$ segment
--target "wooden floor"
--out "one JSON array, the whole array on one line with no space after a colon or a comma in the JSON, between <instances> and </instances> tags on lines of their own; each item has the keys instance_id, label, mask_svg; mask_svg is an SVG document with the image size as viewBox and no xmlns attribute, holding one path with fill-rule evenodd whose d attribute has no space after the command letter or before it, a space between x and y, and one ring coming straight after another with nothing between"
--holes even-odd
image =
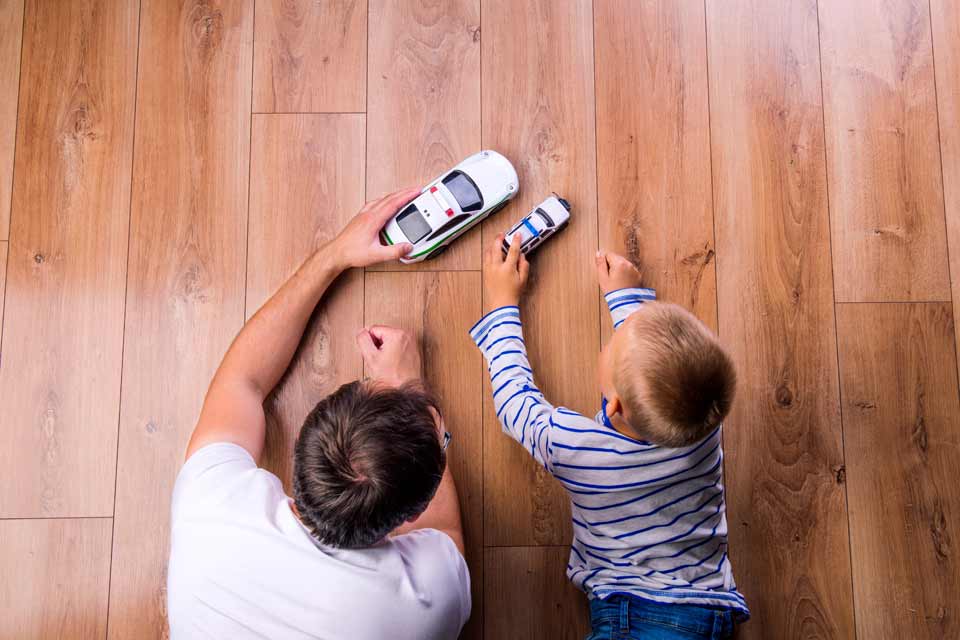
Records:
<instances>
[{"instance_id":1,"label":"wooden floor","mask_svg":"<svg viewBox=\"0 0 960 640\"><path fill-rule=\"evenodd\" d=\"M739 395L725 432L729 532L736 578L754 613L742 638L960 638L960 495L950 478L960 460L956 313L960 312L960 4L954 0L402 0L70 0L0 0L0 367L0 638L164 638L170 490L210 377L235 332L306 254L316 227L329 236L366 200L405 185L422 183L481 147L498 149L515 163L523 186L517 202L456 243L443 257L412 269L392 265L345 275L316 315L290 374L269 402L269 467L288 481L292 441L308 408L337 385L363 375L352 337L363 324L385 322L413 328L422 338L427 370L455 436L451 457L461 494L475 603L466 638L582 638L587 630L585 600L563 578L570 538L569 509L562 490L498 431L481 357L466 333L481 311L480 246L552 190L574 206L572 225L537 254L525 313L531 358L547 396L583 411L596 410L595 353L611 329L594 283L590 258L599 246L641 258L660 297L686 305L719 333L739 364Z\"/></svg>"}]
</instances>

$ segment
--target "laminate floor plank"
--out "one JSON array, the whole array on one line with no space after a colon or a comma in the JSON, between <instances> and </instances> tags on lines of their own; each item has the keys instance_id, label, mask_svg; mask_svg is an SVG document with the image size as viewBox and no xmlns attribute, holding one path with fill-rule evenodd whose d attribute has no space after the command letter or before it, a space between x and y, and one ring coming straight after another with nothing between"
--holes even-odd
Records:
<instances>
[{"instance_id":1,"label":"laminate floor plank","mask_svg":"<svg viewBox=\"0 0 960 640\"><path fill-rule=\"evenodd\" d=\"M600 340L595 263L597 236L594 89L591 2L580 0L515 3L504 0L490 0L483 6L483 146L503 152L517 167L522 189L512 204L483 223L483 240L490 242L554 190L572 203L571 223L532 256L529 294L521 305L525 338L536 381L550 402L592 415L599 409L599 391L594 381ZM559 483L501 430L493 408L489 377L484 378L484 464L485 541L489 545L568 544L572 538L569 499Z\"/></svg>"},{"instance_id":2,"label":"laminate floor plank","mask_svg":"<svg viewBox=\"0 0 960 640\"><path fill-rule=\"evenodd\" d=\"M384 324L411 330L418 338L421 346L425 376L430 388L438 395L446 428L454 436L447 453L457 486L465 535L468 566L471 572L473 609L471 620L460 637L480 639L483 616L483 462L481 379L485 372L480 353L471 340L468 331L481 314L481 278L478 272L367 273L365 280L365 326Z\"/></svg>"},{"instance_id":3,"label":"laminate floor plank","mask_svg":"<svg viewBox=\"0 0 960 640\"><path fill-rule=\"evenodd\" d=\"M136 49L137 7L124 1L95 2L91 0L66 3L30 2L26 4L23 43L23 89L21 93L6 290L3 361L0 370L0 393L4 406L0 462L8 479L0 485L0 517L111 516L113 509L128 230L135 87L135 57L122 52Z\"/></svg>"},{"instance_id":4,"label":"laminate floor plank","mask_svg":"<svg viewBox=\"0 0 960 640\"><path fill-rule=\"evenodd\" d=\"M718 302L720 338L733 354L739 377L737 400L724 428L725 462L730 550L737 585L748 601L754 619L741 630L743 638L854 637L835 332L815 2L769 3L759 0L711 1L707 3L714 208L718 262Z\"/></svg>"},{"instance_id":5,"label":"laminate floor plank","mask_svg":"<svg viewBox=\"0 0 960 640\"><path fill-rule=\"evenodd\" d=\"M468 156L480 150L480 0L449 0L445 2L421 2L417 0L370 0L367 130L367 199L374 199L403 187L422 186ZM367 270L480 270L480 232L474 229L459 238L441 257L408 266L395 263Z\"/></svg>"},{"instance_id":6,"label":"laminate floor plank","mask_svg":"<svg viewBox=\"0 0 960 640\"><path fill-rule=\"evenodd\" d=\"M954 319L960 312L960 179L960 129L957 125L960 120L960 4L952 0L931 0L930 5L936 76L939 123L939 134L944 194L944 207L948 241ZM955 344L960 347L960 324L955 323Z\"/></svg>"},{"instance_id":7,"label":"laminate floor plank","mask_svg":"<svg viewBox=\"0 0 960 640\"><path fill-rule=\"evenodd\" d=\"M252 140L250 216L248 246L246 314L248 318L283 284L315 247L331 239L363 205L365 117L361 114L325 114L291 115L254 115ZM323 298L287 373L266 404L268 438L263 465L278 475L290 493L293 447L303 422L316 403L340 385L362 377L362 363L353 338L363 326L363 271L355 269L342 276Z\"/></svg>"},{"instance_id":8,"label":"laminate floor plank","mask_svg":"<svg viewBox=\"0 0 960 640\"><path fill-rule=\"evenodd\" d=\"M580 640L590 632L588 607L585 595L571 584L565 575L570 547L539 546L535 547L496 547L484 549L484 589L486 596L486 614L484 620L485 638L492 640L518 640L524 638L541 638L553 640Z\"/></svg>"},{"instance_id":9,"label":"laminate floor plank","mask_svg":"<svg viewBox=\"0 0 960 640\"><path fill-rule=\"evenodd\" d=\"M927 0L896 0L880 3L869 0L852 0L844 2L821 2L819 8L825 130L831 214L835 289L837 301L908 301L951 300L944 222L933 57Z\"/></svg>"},{"instance_id":10,"label":"laminate floor plank","mask_svg":"<svg viewBox=\"0 0 960 640\"><path fill-rule=\"evenodd\" d=\"M7 268L8 246L9 242L3 241L0 244L0 366L2 366L2 321L4 310L5 286Z\"/></svg>"},{"instance_id":11,"label":"laminate floor plank","mask_svg":"<svg viewBox=\"0 0 960 640\"><path fill-rule=\"evenodd\" d=\"M960 636L960 563L950 551L951 541L960 538L960 498L954 488L956 464L960 451L960 400L958 396L953 319L949 303L924 304L866 304L838 305L837 317L854 584L858 638L948 638Z\"/></svg>"},{"instance_id":12,"label":"laminate floor plank","mask_svg":"<svg viewBox=\"0 0 960 640\"><path fill-rule=\"evenodd\" d=\"M125 336L109 632L111 638L158 638L166 636L166 570L169 548L169 504L174 481L211 377L244 319L253 21L253 1L231 2L144 0L141 19L130 253Z\"/></svg>"},{"instance_id":13,"label":"laminate floor plank","mask_svg":"<svg viewBox=\"0 0 960 640\"><path fill-rule=\"evenodd\" d=\"M20 63L24 10L24 0L0 0L0 240L7 240L9 233L9 226L16 132L20 73Z\"/></svg>"},{"instance_id":14,"label":"laminate floor plank","mask_svg":"<svg viewBox=\"0 0 960 640\"><path fill-rule=\"evenodd\" d=\"M699 3L666 3L626 0L602 1L593 5L596 54L598 212L600 247L623 253L643 266L645 285L656 288L659 298L683 305L716 331L716 282L711 183L707 67L703 4ZM602 314L605 337L613 333L608 314Z\"/></svg>"},{"instance_id":15,"label":"laminate floor plank","mask_svg":"<svg viewBox=\"0 0 960 640\"><path fill-rule=\"evenodd\" d=\"M108 518L73 518L65 519L0 520L0 563L5 577L0 583L0 637L20 640L60 638L103 638L106 632L110 558L110 541L112 520Z\"/></svg>"},{"instance_id":16,"label":"laminate floor plank","mask_svg":"<svg viewBox=\"0 0 960 640\"><path fill-rule=\"evenodd\" d=\"M362 112L366 109L367 0L264 0L256 3L253 106L254 112Z\"/></svg>"}]
</instances>

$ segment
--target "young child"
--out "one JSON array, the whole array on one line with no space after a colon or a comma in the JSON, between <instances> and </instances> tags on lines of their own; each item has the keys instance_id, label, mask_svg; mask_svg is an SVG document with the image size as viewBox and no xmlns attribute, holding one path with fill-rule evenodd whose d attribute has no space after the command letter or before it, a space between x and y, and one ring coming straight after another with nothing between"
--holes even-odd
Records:
<instances>
[{"instance_id":1,"label":"young child","mask_svg":"<svg viewBox=\"0 0 960 640\"><path fill-rule=\"evenodd\" d=\"M690 313L675 305L654 302L654 290L641 288L640 273L622 255L597 253L598 276L616 331L598 358L601 410L593 419L548 402L535 384L525 348L518 304L529 269L516 237L506 258L501 252L502 235L487 248L484 258L485 316L469 331L489 364L496 413L505 432L516 440L565 487L571 499L574 535L567 572L569 579L588 594L594 638L725 638L733 634L733 625L750 617L746 602L735 586L728 555L722 472L721 423L730 407L736 386L733 363L709 330Z\"/></svg>"}]
</instances>

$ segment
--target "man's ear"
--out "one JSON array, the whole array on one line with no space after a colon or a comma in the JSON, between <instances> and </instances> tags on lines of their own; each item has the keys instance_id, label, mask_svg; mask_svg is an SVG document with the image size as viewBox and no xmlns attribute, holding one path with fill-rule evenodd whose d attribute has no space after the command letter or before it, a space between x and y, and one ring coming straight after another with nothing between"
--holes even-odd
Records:
<instances>
[{"instance_id":1,"label":"man's ear","mask_svg":"<svg viewBox=\"0 0 960 640\"><path fill-rule=\"evenodd\" d=\"M616 414L622 414L623 406L619 397L616 393L606 398L607 402L606 403L605 412L608 418L613 418Z\"/></svg>"},{"instance_id":2,"label":"man's ear","mask_svg":"<svg viewBox=\"0 0 960 640\"><path fill-rule=\"evenodd\" d=\"M418 514L416 515L411 517L406 520L407 523L414 523L419 519L422 514Z\"/></svg>"}]
</instances>

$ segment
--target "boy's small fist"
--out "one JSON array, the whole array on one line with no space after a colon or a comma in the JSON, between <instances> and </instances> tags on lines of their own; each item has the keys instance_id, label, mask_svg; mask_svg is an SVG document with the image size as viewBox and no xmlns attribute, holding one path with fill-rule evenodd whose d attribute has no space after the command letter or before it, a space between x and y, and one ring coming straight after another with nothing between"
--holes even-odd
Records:
<instances>
[{"instance_id":1,"label":"boy's small fist","mask_svg":"<svg viewBox=\"0 0 960 640\"><path fill-rule=\"evenodd\" d=\"M636 266L623 256L612 252L598 251L595 258L599 285L604 294L623 288L633 288L642 286L642 273Z\"/></svg>"},{"instance_id":2,"label":"boy's small fist","mask_svg":"<svg viewBox=\"0 0 960 640\"><path fill-rule=\"evenodd\" d=\"M518 233L511 239L509 252L505 257L501 249L504 238L504 234L498 234L488 246L484 254L484 282L486 306L489 311L504 306L517 305L527 281L529 272L529 264L526 258L520 251L520 238Z\"/></svg>"}]
</instances>

